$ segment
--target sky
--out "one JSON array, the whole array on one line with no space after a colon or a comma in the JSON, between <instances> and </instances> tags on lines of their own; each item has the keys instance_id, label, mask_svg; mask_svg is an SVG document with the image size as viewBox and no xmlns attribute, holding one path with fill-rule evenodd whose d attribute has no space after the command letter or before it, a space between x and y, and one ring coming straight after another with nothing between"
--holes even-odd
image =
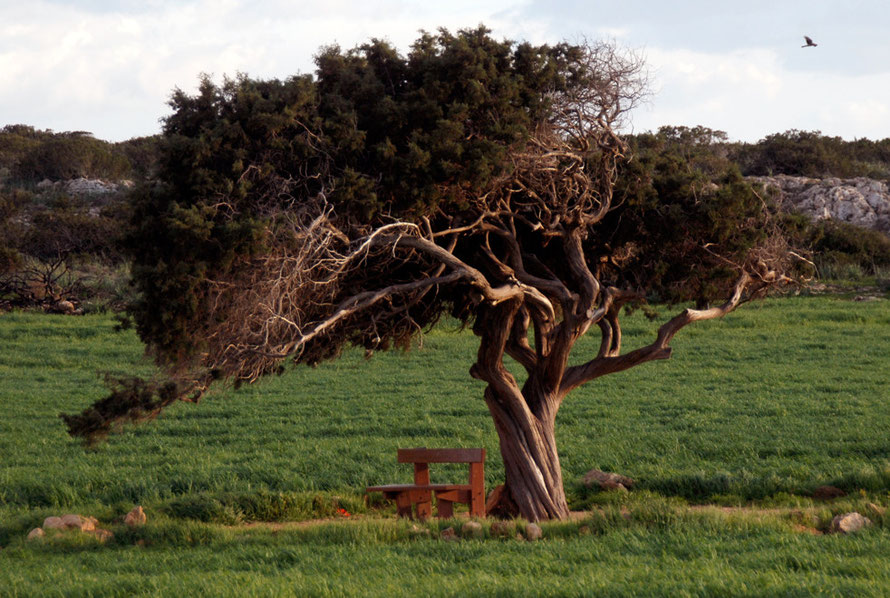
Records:
<instances>
[{"instance_id":1,"label":"sky","mask_svg":"<svg viewBox=\"0 0 890 598\"><path fill-rule=\"evenodd\" d=\"M202 73L217 79L242 73L255 78L281 78L314 71L313 57L322 46L336 44L347 50L373 38L385 39L405 53L421 30L473 28L484 23L496 37L542 43L609 40L638 53L645 60L651 80L650 97L632 114L628 132L643 132L664 125L701 125L726 132L732 140L752 142L792 128L848 138L890 138L890 8L885 0L525 0L95 0L0 0L0 125L23 124L56 131L87 131L110 142L159 133L174 88L193 93ZM819 46L801 48L808 34Z\"/></svg>"}]
</instances>

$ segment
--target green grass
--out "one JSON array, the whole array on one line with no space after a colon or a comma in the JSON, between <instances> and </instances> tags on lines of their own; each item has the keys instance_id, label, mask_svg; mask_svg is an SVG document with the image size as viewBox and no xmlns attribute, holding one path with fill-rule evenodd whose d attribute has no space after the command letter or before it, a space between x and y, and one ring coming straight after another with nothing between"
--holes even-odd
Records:
<instances>
[{"instance_id":1,"label":"green grass","mask_svg":"<svg viewBox=\"0 0 890 598\"><path fill-rule=\"evenodd\" d=\"M472 334L437 332L427 336L420 351L376 355L369 361L358 351L313 370L302 368L242 389L214 392L199 405L183 404L170 409L154 422L126 429L95 450L85 450L67 437L58 413L81 410L105 392L97 371L150 373L134 334L113 332L110 316L69 317L16 313L0 316L0 395L5 412L0 424L0 506L60 507L91 503L143 502L204 493L300 492L359 493L365 485L410 479L410 469L394 463L397 446L485 446L488 487L503 480L495 432L481 397L484 386L467 375L477 345ZM786 299L753 304L723 320L690 326L675 339L673 360L648 364L589 384L568 397L557 419L557 432L565 478L570 488L591 467L629 474L642 488L699 502L731 494L745 500L765 498L783 492L800 494L829 482L848 490L886 491L890 486L890 444L886 443L890 392L890 304L823 297ZM636 314L625 323L625 347L651 340L657 325ZM582 356L595 352L595 338L575 351Z\"/></svg>"},{"instance_id":2,"label":"green grass","mask_svg":"<svg viewBox=\"0 0 890 598\"><path fill-rule=\"evenodd\" d=\"M410 537L406 524L349 522L304 529L234 531L211 526L191 526L187 535L168 530L163 544L99 546L91 543L59 540L9 546L0 558L11 566L0 569L0 596L123 596L132 595L293 596L472 595L622 596L633 595L678 596L849 595L884 596L890 567L884 555L890 550L890 534L873 531L851 537L796 534L779 525L751 525L742 521L728 522L702 516L688 517L671 527L626 526L603 534L560 534L556 526L545 526L545 540L532 543L503 538L444 542L433 537ZM153 539L165 535L162 529L149 529L142 534Z\"/></svg>"},{"instance_id":3,"label":"green grass","mask_svg":"<svg viewBox=\"0 0 890 598\"><path fill-rule=\"evenodd\" d=\"M482 397L483 385L467 375L478 345L470 332L427 334L421 350L376 355L369 361L359 351L314 369L300 368L250 387L216 390L198 405L179 404L148 424L128 428L88 451L67 436L57 413L79 411L104 394L99 372L151 374L133 332L114 333L111 316L64 317L12 312L0 317L0 547L0 595L100 595L154 594L269 595L456 594L473 587L485 593L724 595L886 594L889 569L876 555L886 554L890 540L881 520L875 529L853 539L792 533L788 522L733 521L689 515L685 503L749 504L818 510L822 529L837 511L890 503L890 367L890 302L823 296L771 300L748 306L722 320L689 326L673 341L674 357L596 381L570 395L557 418L557 435L572 508L615 513L616 502L631 505L631 522L615 516L588 537L572 533L537 544L496 541L451 543L403 538L379 521L353 521L307 530L237 532L219 526L247 521L292 521L332 515L342 506L361 517L373 515L361 500L365 485L411 480L410 468L394 463L397 446L484 446L488 451L485 482L489 488L503 479L496 437ZM125 530L107 547L83 543L25 544L23 535L49 515L78 510L111 522L137 503L147 507L157 543L136 548ZM582 487L579 479L591 467L623 473L638 481L630 497L598 494ZM624 320L625 348L651 341L658 325L637 314ZM823 483L850 491L852 497L830 508L815 505L805 495ZM593 337L576 350L576 362L597 351ZM462 468L433 470L445 479L465 476ZM65 583L49 583L65 571Z\"/></svg>"}]
</instances>

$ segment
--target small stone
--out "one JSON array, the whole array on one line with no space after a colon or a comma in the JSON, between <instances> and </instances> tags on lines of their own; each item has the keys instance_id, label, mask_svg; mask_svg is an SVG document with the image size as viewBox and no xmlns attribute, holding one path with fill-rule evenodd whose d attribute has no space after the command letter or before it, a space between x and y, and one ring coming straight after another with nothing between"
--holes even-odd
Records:
<instances>
[{"instance_id":1,"label":"small stone","mask_svg":"<svg viewBox=\"0 0 890 598\"><path fill-rule=\"evenodd\" d=\"M131 527L141 526L145 524L147 519L142 506L138 506L133 509L125 516L124 521L125 524Z\"/></svg>"},{"instance_id":2,"label":"small stone","mask_svg":"<svg viewBox=\"0 0 890 598\"><path fill-rule=\"evenodd\" d=\"M461 536L467 538L481 538L483 535L483 531L482 526L479 522L473 521L468 521L463 524L461 531Z\"/></svg>"},{"instance_id":3,"label":"small stone","mask_svg":"<svg viewBox=\"0 0 890 598\"><path fill-rule=\"evenodd\" d=\"M61 529L65 528L62 518L55 516L50 516L45 519L42 526L43 530L52 529Z\"/></svg>"},{"instance_id":4,"label":"small stone","mask_svg":"<svg viewBox=\"0 0 890 598\"><path fill-rule=\"evenodd\" d=\"M94 519L90 518L86 518L76 514L67 514L60 518L65 529L77 529L81 531L91 531L95 529Z\"/></svg>"},{"instance_id":5,"label":"small stone","mask_svg":"<svg viewBox=\"0 0 890 598\"><path fill-rule=\"evenodd\" d=\"M818 487L814 490L812 496L818 500L831 500L845 496L847 494L842 490L833 486L826 485Z\"/></svg>"},{"instance_id":6,"label":"small stone","mask_svg":"<svg viewBox=\"0 0 890 598\"><path fill-rule=\"evenodd\" d=\"M863 527L870 526L872 522L867 518L856 512L852 512L839 515L834 518L831 523L830 530L835 533L840 533L847 534L854 533L862 529Z\"/></svg>"},{"instance_id":7,"label":"small stone","mask_svg":"<svg viewBox=\"0 0 890 598\"><path fill-rule=\"evenodd\" d=\"M886 511L886 508L877 505L873 503L867 503L865 507L868 512L872 515L878 517L883 517Z\"/></svg>"},{"instance_id":8,"label":"small stone","mask_svg":"<svg viewBox=\"0 0 890 598\"><path fill-rule=\"evenodd\" d=\"M441 539L447 541L458 541L459 539L453 527L449 527L441 531L440 534Z\"/></svg>"},{"instance_id":9,"label":"small stone","mask_svg":"<svg viewBox=\"0 0 890 598\"><path fill-rule=\"evenodd\" d=\"M515 522L511 521L496 521L491 524L490 532L493 537L510 537L514 534L515 528Z\"/></svg>"},{"instance_id":10,"label":"small stone","mask_svg":"<svg viewBox=\"0 0 890 598\"><path fill-rule=\"evenodd\" d=\"M41 528L34 528L28 533L27 540L31 541L40 539L44 537L46 532Z\"/></svg>"},{"instance_id":11,"label":"small stone","mask_svg":"<svg viewBox=\"0 0 890 598\"><path fill-rule=\"evenodd\" d=\"M536 541L542 538L542 530L540 526L535 523L529 523L526 527L525 534L526 532L526 538L530 541Z\"/></svg>"}]
</instances>

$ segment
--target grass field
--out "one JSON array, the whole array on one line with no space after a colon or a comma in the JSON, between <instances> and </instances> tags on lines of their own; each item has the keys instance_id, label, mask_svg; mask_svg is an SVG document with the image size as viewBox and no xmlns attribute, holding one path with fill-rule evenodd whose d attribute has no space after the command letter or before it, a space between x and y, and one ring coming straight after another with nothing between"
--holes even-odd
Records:
<instances>
[{"instance_id":1,"label":"grass field","mask_svg":"<svg viewBox=\"0 0 890 598\"><path fill-rule=\"evenodd\" d=\"M661 593L665 595L884 594L890 591L890 565L875 555L888 554L890 536L879 519L876 528L855 538L794 533L794 516L735 518L688 509L687 504L747 505L813 511L823 528L835 512L869 503L890 504L890 301L856 302L840 297L801 297L767 301L746 307L723 320L691 326L675 338L673 360L649 364L584 386L568 398L556 422L561 458L572 509L590 511L597 521L544 527L547 541L535 544L491 540L445 544L435 539L413 539L401 524L376 520L381 512L363 505L363 486L410 479L410 471L394 462L397 446L485 446L487 487L503 481L496 437L481 396L483 385L467 376L477 345L472 334L437 331L426 336L421 351L375 355L370 361L357 351L314 370L298 369L255 386L214 392L198 405L177 405L150 424L126 429L95 449L86 450L68 438L57 413L78 411L104 393L98 372L151 373L132 332L114 333L110 316L68 317L13 313L0 318L0 547L0 596L32 595L51 588L60 595L192 594L225 595L380 595L412 588L421 594L455 595L470 587L488 594L514 595L519 588L552 595ZM57 538L42 544L24 543L23 536L47 515L76 510L110 521L140 503L150 513L149 547L138 549L124 528L107 547ZM623 473L637 480L636 491L623 498L583 489L578 479L591 467ZM315 529L226 527L248 521L290 521L335 516L338 507L347 507L358 521L336 522ZM625 347L650 341L658 325L636 314L625 323ZM852 495L834 505L813 504L807 493L824 483L838 486ZM595 338L577 356L595 352ZM629 517L607 517L621 507ZM66 582L52 585L62 571ZM582 525L596 532L582 536Z\"/></svg>"}]
</instances>

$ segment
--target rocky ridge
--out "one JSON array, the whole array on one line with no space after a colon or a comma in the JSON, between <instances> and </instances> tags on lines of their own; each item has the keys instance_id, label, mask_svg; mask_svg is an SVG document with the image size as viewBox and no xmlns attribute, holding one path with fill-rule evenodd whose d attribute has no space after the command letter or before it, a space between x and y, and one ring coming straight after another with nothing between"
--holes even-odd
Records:
<instances>
[{"instance_id":1,"label":"rocky ridge","mask_svg":"<svg viewBox=\"0 0 890 598\"><path fill-rule=\"evenodd\" d=\"M776 194L779 205L783 210L800 212L808 216L813 220L836 220L890 234L890 191L886 182L862 177L850 179L828 178L820 179L782 175L763 177L749 177L750 181L762 183L766 189Z\"/></svg>"}]
</instances>

